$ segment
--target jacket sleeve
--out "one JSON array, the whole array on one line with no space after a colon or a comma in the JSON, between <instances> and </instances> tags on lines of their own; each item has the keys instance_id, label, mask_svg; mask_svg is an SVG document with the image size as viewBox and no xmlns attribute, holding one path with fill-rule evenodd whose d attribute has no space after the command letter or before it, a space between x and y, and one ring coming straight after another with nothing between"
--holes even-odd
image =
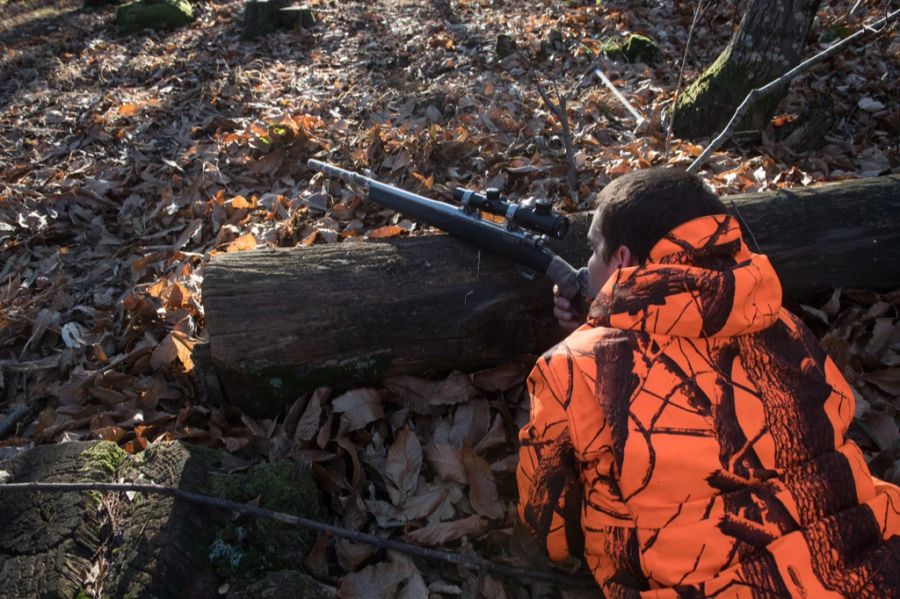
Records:
<instances>
[{"instance_id":1,"label":"jacket sleeve","mask_svg":"<svg viewBox=\"0 0 900 599\"><path fill-rule=\"evenodd\" d=\"M560 384L560 378L555 371L566 358L549 354L539 359L528 379L526 389L530 396L530 420L519 432L520 445L517 478L519 495L518 512L519 518L535 539L545 548L550 559L556 562L564 562L571 556L581 559L584 545L581 518L583 488L566 412L566 398L571 396L571 390Z\"/></svg>"}]
</instances>

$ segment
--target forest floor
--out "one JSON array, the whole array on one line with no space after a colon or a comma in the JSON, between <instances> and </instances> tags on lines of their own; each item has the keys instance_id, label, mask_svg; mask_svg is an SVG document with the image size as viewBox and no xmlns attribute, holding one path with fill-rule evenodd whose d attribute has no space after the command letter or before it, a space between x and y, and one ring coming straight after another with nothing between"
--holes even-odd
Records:
<instances>
[{"instance_id":1,"label":"forest floor","mask_svg":"<svg viewBox=\"0 0 900 599\"><path fill-rule=\"evenodd\" d=\"M602 186L621 173L657 165L687 166L708 141L667 140L665 114L673 102L694 7L690 2L310 1L320 21L315 27L242 41L243 1L195 2L196 21L176 31L123 36L115 31L114 7L86 13L73 0L0 0L0 245L0 420L25 403L35 403L36 418L0 444L0 460L34 444L106 438L135 453L160 440L181 439L224 448L249 460L314 461L314 472L331 497L334 524L455 550L464 545L494 559L509 558L515 496L516 431L528 411L521 384L527 369L517 363L444 381L417 379L419 393L437 398L440 407L425 415L403 408L405 399L389 389L359 389L334 399L326 389L298 399L286 418L256 420L237 410L208 405L197 393L189 349L205 337L201 290L205 263L217 252L326 243L423 232L343 186L314 175L304 164L313 156L356 170L371 169L382 180L444 200L454 186L501 187L510 197L547 196L563 211L586 209ZM841 52L798 77L761 140L723 147L701 173L720 194L766 190L900 172L897 32ZM895 413L900 389L900 293L841 290L803 309L859 395L855 433L879 475L900 482L900 450ZM358 545L323 541L306 566L319 577L351 589L396 589L411 572ZM737 1L710 2L698 22L684 66L685 82L691 82L725 45L740 17ZM810 35L807 56L881 15L883 3L838 1L823 8ZM655 65L618 62L600 54L604 40L634 32L653 37L663 58ZM576 153L577 189L569 189L559 123L539 96L537 80L550 92L566 94ZM435 592L456 593L473 579L417 561L413 573ZM639 133L629 113L589 71L596 63L649 121ZM812 148L788 134L810 124L824 101L833 124ZM489 576L479 583L487 596L528 593L520 584ZM494 48L499 34L510 34L520 52L499 60ZM365 406L360 419L338 426L346 405Z\"/></svg>"}]
</instances>

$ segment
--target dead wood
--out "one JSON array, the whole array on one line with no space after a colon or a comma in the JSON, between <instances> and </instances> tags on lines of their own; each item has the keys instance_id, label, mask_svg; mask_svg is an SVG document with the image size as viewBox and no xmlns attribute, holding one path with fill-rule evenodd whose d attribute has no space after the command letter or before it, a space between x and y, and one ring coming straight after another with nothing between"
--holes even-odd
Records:
<instances>
[{"instance_id":1,"label":"dead wood","mask_svg":"<svg viewBox=\"0 0 900 599\"><path fill-rule=\"evenodd\" d=\"M448 236L429 236L374 243L347 242L299 248L219 254L208 264L203 293L212 356L229 401L254 414L272 414L299 395L323 384L341 388L376 383L388 374L463 371L496 364L525 353L540 354L563 336L552 315L550 285L542 276L529 282L510 261L489 255ZM877 289L900 286L900 175L813 187L725 197L726 204L736 211L752 242L771 257L789 298L802 298L834 286ZM572 264L584 264L588 255L584 240L591 213L575 214L571 232L556 248Z\"/></svg>"}]
</instances>

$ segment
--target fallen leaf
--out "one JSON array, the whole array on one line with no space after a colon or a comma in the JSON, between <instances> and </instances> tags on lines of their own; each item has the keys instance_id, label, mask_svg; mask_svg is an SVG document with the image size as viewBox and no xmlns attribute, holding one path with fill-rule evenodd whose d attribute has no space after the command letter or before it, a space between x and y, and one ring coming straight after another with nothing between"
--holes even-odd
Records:
<instances>
[{"instance_id":1,"label":"fallen leaf","mask_svg":"<svg viewBox=\"0 0 900 599\"><path fill-rule=\"evenodd\" d=\"M196 342L185 337L173 331L158 345L151 355L150 360L150 365L155 369L159 369L167 365L172 363L177 359L183 367L184 371L191 371L194 366L191 355L193 346Z\"/></svg>"},{"instance_id":2,"label":"fallen leaf","mask_svg":"<svg viewBox=\"0 0 900 599\"><path fill-rule=\"evenodd\" d=\"M252 250L256 249L257 245L257 241L252 233L246 233L230 243L226 246L225 251L229 253Z\"/></svg>"},{"instance_id":3,"label":"fallen leaf","mask_svg":"<svg viewBox=\"0 0 900 599\"><path fill-rule=\"evenodd\" d=\"M459 520L434 524L416 530L404 535L403 539L408 542L428 546L439 546L451 541L459 539L464 536L474 538L481 536L487 529L488 521L478 516L473 515Z\"/></svg>"},{"instance_id":4,"label":"fallen leaf","mask_svg":"<svg viewBox=\"0 0 900 599\"><path fill-rule=\"evenodd\" d=\"M875 443L881 451L894 447L900 439L897 423L893 416L881 411L871 411L862 419L857 422L860 426Z\"/></svg>"},{"instance_id":5,"label":"fallen leaf","mask_svg":"<svg viewBox=\"0 0 900 599\"><path fill-rule=\"evenodd\" d=\"M385 464L385 474L388 492L394 505L400 505L413 494L418 483L418 477L422 464L422 448L417 436L410 428L406 427L399 432L389 450Z\"/></svg>"},{"instance_id":6,"label":"fallen leaf","mask_svg":"<svg viewBox=\"0 0 900 599\"><path fill-rule=\"evenodd\" d=\"M322 402L326 401L332 392L329 387L319 387L313 393L302 415L297 423L293 436L295 440L311 441L319 431L319 423L322 410L321 408Z\"/></svg>"},{"instance_id":7,"label":"fallen leaf","mask_svg":"<svg viewBox=\"0 0 900 599\"><path fill-rule=\"evenodd\" d=\"M900 395L900 367L893 367L864 374L864 379L880 388L884 391L892 395Z\"/></svg>"},{"instance_id":8,"label":"fallen leaf","mask_svg":"<svg viewBox=\"0 0 900 599\"><path fill-rule=\"evenodd\" d=\"M468 376L455 370L442 381L434 381L419 377L407 375L399 375L388 378L382 383L397 398L404 407L417 414L430 414L435 412L437 407L462 403L470 400L478 394L477 390L472 384Z\"/></svg>"},{"instance_id":9,"label":"fallen leaf","mask_svg":"<svg viewBox=\"0 0 900 599\"><path fill-rule=\"evenodd\" d=\"M503 391L523 381L527 372L528 368L525 364L518 362L509 362L497 367L476 372L471 375L472 383L478 388L485 391Z\"/></svg>"},{"instance_id":10,"label":"fallen leaf","mask_svg":"<svg viewBox=\"0 0 900 599\"><path fill-rule=\"evenodd\" d=\"M379 394L376 390L369 388L358 388L347 392L332 401L334 412L342 414L341 420L346 423L346 430L353 432L384 416Z\"/></svg>"},{"instance_id":11,"label":"fallen leaf","mask_svg":"<svg viewBox=\"0 0 900 599\"><path fill-rule=\"evenodd\" d=\"M478 456L470 447L466 446L461 451L461 458L466 471L467 479L469 486L469 499L472 506L479 515L494 519L502 519L505 513L504 504L500 499L490 466L486 461Z\"/></svg>"},{"instance_id":12,"label":"fallen leaf","mask_svg":"<svg viewBox=\"0 0 900 599\"><path fill-rule=\"evenodd\" d=\"M394 237L406 233L406 230L396 225L389 225L377 228L371 231L367 236L370 239L378 239Z\"/></svg>"},{"instance_id":13,"label":"fallen leaf","mask_svg":"<svg viewBox=\"0 0 900 599\"><path fill-rule=\"evenodd\" d=\"M437 473L439 477L445 480L450 480L464 484L467 483L467 475L458 449L452 445L443 443L433 443L427 446L425 452L428 459Z\"/></svg>"}]
</instances>

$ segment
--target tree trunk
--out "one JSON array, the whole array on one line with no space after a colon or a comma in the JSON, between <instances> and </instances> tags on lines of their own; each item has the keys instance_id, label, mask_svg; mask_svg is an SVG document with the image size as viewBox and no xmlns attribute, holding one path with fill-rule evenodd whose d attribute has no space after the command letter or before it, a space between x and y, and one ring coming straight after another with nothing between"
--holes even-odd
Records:
<instances>
[{"instance_id":1,"label":"tree trunk","mask_svg":"<svg viewBox=\"0 0 900 599\"><path fill-rule=\"evenodd\" d=\"M680 138L696 138L714 135L723 129L739 105L751 90L762 86L799 64L820 0L750 0L738 29L727 46L709 68L680 95L673 112L673 132ZM739 124L738 130L761 130L765 128L786 90L786 85L784 90L774 92L756 103Z\"/></svg>"},{"instance_id":2,"label":"tree trunk","mask_svg":"<svg viewBox=\"0 0 900 599\"><path fill-rule=\"evenodd\" d=\"M480 251L448 236L429 236L374 243L349 243L216 255L207 267L202 291L212 357L229 401L254 414L274 414L282 404L321 384L340 388L377 383L387 374L469 370L506 361L524 353L541 353L563 336L553 316L549 281L541 275L534 281L525 280L512 262ZM783 283L786 295L796 299L833 287L888 288L900 286L900 174L811 188L724 197L725 204L738 212L742 225L751 229L747 242L769 255ZM587 260L585 237L591 213L574 215L571 232L553 248L575 265Z\"/></svg>"}]
</instances>

